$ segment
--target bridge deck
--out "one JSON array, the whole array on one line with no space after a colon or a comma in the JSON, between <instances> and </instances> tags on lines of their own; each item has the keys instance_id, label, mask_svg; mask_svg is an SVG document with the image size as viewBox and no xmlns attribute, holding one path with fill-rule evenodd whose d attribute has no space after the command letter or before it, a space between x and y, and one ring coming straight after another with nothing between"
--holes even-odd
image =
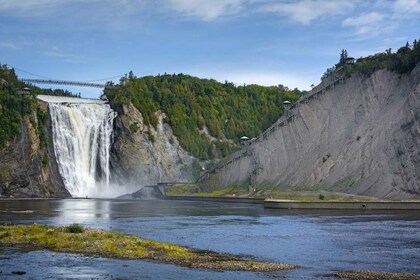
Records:
<instances>
[{"instance_id":1,"label":"bridge deck","mask_svg":"<svg viewBox=\"0 0 420 280\"><path fill-rule=\"evenodd\" d=\"M106 84L93 83L88 82L68 81L60 80L56 80L36 79L21 79L21 81L30 83L39 84L52 84L59 85L78 86L86 87L101 88L105 88L106 86Z\"/></svg>"}]
</instances>

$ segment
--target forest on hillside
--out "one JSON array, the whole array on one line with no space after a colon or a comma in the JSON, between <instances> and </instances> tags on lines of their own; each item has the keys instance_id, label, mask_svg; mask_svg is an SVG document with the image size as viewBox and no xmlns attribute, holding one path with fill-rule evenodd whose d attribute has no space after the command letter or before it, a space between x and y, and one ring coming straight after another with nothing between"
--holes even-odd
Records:
<instances>
[{"instance_id":1,"label":"forest on hillside","mask_svg":"<svg viewBox=\"0 0 420 280\"><path fill-rule=\"evenodd\" d=\"M410 72L420 61L420 43L418 40L414 40L412 46L407 42L405 46L400 47L394 54L391 49L388 49L384 52L380 53L370 56L358 59L352 72L360 72L364 74L370 74L377 70L382 69L386 69L402 74Z\"/></svg>"},{"instance_id":2,"label":"forest on hillside","mask_svg":"<svg viewBox=\"0 0 420 280\"><path fill-rule=\"evenodd\" d=\"M10 68L6 65L0 64L0 147L0 151L6 146L8 142L18 136L20 131L20 122L23 116L31 114L34 110L37 112L38 124L39 131L42 131L41 127L48 117L46 111L41 108L33 97L38 94L64 96L76 96L69 91L58 89L54 90L50 89L42 89L36 86L28 85L23 82L19 81L14 69ZM22 96L20 93L24 87L29 88L31 95L26 97ZM47 141L46 137L43 133L39 133L41 144L45 146Z\"/></svg>"},{"instance_id":3,"label":"forest on hillside","mask_svg":"<svg viewBox=\"0 0 420 280\"><path fill-rule=\"evenodd\" d=\"M281 85L268 87L256 85L250 85L236 86L230 82L221 83L211 79L201 79L187 75L181 74L150 76L136 78L131 71L127 78L122 80L120 84L106 88L106 94L113 104L127 104L131 101L134 105L143 115L145 123L157 127L157 118L154 113L159 110L165 112L167 116L166 122L170 124L182 147L199 159L209 159L227 155L238 147L239 138L243 136L254 137L274 123L284 112L283 101L287 100L294 102L303 94L297 89L291 90ZM212 141L203 132L206 127L209 134L217 140Z\"/></svg>"},{"instance_id":4,"label":"forest on hillside","mask_svg":"<svg viewBox=\"0 0 420 280\"><path fill-rule=\"evenodd\" d=\"M227 155L238 148L239 138L245 136L251 138L256 136L276 121L284 113L283 101L288 100L292 102L296 101L302 94L298 89L291 90L281 85L268 87L256 85L247 85L237 86L229 82L221 83L211 79L201 79L187 75L181 74L150 76L137 78L131 71L128 76L121 79L120 84L111 84L105 89L105 93L113 104L127 104L131 102L142 112L145 123L157 127L157 119L155 112L160 110L166 113L167 117L165 121L170 124L181 145L194 156L203 159L210 159ZM0 150L4 148L8 142L19 134L21 117L36 110L40 117L47 115L37 104L35 98L24 98L18 93L25 87L29 87L32 97L39 94L66 96L78 96L66 90L59 90L43 89L21 82L12 68L0 64ZM379 69L386 69L402 74L411 71L420 61L420 43L417 39L412 44L408 43L394 52L389 49L377 54L357 59L355 64L350 67L344 67L343 73L348 76L357 73L368 75ZM323 77L327 76L346 63L347 51L343 50L338 63L326 71ZM210 135L217 140L213 141L203 132L207 129Z\"/></svg>"},{"instance_id":5,"label":"forest on hillside","mask_svg":"<svg viewBox=\"0 0 420 280\"><path fill-rule=\"evenodd\" d=\"M339 62L334 66L326 70L322 77L322 79L330 75L330 74L344 66L343 75L348 76L354 73L360 73L365 75L369 75L380 69L385 69L402 74L407 73L414 69L420 61L420 40L414 40L411 45L407 42L404 46L400 47L396 52L392 52L391 48L379 53L365 57L361 57L356 60L355 64L349 67L345 64L348 57L347 50L343 49L341 53Z\"/></svg>"}]
</instances>

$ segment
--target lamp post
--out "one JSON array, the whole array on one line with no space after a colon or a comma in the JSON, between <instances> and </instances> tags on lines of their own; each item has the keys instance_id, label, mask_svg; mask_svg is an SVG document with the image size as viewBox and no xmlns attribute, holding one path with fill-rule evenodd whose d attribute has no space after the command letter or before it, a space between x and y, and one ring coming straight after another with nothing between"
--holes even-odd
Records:
<instances>
[{"instance_id":1,"label":"lamp post","mask_svg":"<svg viewBox=\"0 0 420 280\"><path fill-rule=\"evenodd\" d=\"M240 139L240 143L243 145L246 144L244 143L250 139L246 136L242 136Z\"/></svg>"},{"instance_id":2,"label":"lamp post","mask_svg":"<svg viewBox=\"0 0 420 280\"><path fill-rule=\"evenodd\" d=\"M289 110L291 106L291 102L287 100L286 99L283 103L284 107L286 111L286 116L290 115L289 114Z\"/></svg>"},{"instance_id":3,"label":"lamp post","mask_svg":"<svg viewBox=\"0 0 420 280\"><path fill-rule=\"evenodd\" d=\"M21 112L20 112L22 117L24 114L24 107L23 109L24 103L24 99L25 99L31 95L30 90L28 87L26 87L22 88L19 92L18 90L18 93L21 97L21 107L20 105Z\"/></svg>"}]
</instances>

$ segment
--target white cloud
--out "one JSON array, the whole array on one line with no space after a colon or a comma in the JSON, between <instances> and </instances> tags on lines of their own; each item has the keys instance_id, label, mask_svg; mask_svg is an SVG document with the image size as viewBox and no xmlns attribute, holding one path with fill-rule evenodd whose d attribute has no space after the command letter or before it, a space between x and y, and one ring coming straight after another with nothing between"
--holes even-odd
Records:
<instances>
[{"instance_id":1,"label":"white cloud","mask_svg":"<svg viewBox=\"0 0 420 280\"><path fill-rule=\"evenodd\" d=\"M400 14L408 13L411 14L416 13L420 13L420 1L418 0L396 0L393 4L394 11Z\"/></svg>"},{"instance_id":2,"label":"white cloud","mask_svg":"<svg viewBox=\"0 0 420 280\"><path fill-rule=\"evenodd\" d=\"M33 16L38 15L47 14L58 7L62 6L64 4L69 2L71 0L62 0L58 1L50 0L22 0L18 1L12 0L2 0L0 3L0 12L5 11L9 13L18 14L31 15Z\"/></svg>"},{"instance_id":3,"label":"white cloud","mask_svg":"<svg viewBox=\"0 0 420 280\"><path fill-rule=\"evenodd\" d=\"M47 15L56 16L62 16L64 20L70 20L73 18L84 18L90 21L95 20L99 17L105 17L107 21L111 21L115 18L121 19L124 15L136 13L147 6L155 8L156 4L149 0L74 0L0 0L0 14L5 11L10 15L14 15L28 17L43 17Z\"/></svg>"},{"instance_id":4,"label":"white cloud","mask_svg":"<svg viewBox=\"0 0 420 280\"><path fill-rule=\"evenodd\" d=\"M0 48L2 48L11 50L15 50L19 49L18 45L12 42L0 42Z\"/></svg>"},{"instance_id":5,"label":"white cloud","mask_svg":"<svg viewBox=\"0 0 420 280\"><path fill-rule=\"evenodd\" d=\"M210 1L206 0L168 0L169 8L175 10L183 15L192 17L200 19L206 21L210 21L223 16L232 15L236 14L240 12L245 8L244 6L248 0L214 0Z\"/></svg>"},{"instance_id":6,"label":"white cloud","mask_svg":"<svg viewBox=\"0 0 420 280\"><path fill-rule=\"evenodd\" d=\"M48 57L59 59L65 62L73 63L77 63L82 61L83 59L82 57L73 54L60 52L55 50L48 50L50 51L45 51L43 54Z\"/></svg>"},{"instance_id":7,"label":"white cloud","mask_svg":"<svg viewBox=\"0 0 420 280\"><path fill-rule=\"evenodd\" d=\"M354 9L355 5L355 1L313 0L298 0L300 1L287 2L283 2L279 3L276 1L271 1L264 4L260 6L258 10L262 12L267 12L278 13L290 18L293 21L303 24L309 24L317 19L322 18L329 16L340 15L350 13Z\"/></svg>"},{"instance_id":8,"label":"white cloud","mask_svg":"<svg viewBox=\"0 0 420 280\"><path fill-rule=\"evenodd\" d=\"M382 31L384 31L385 15L375 12L369 12L371 13L360 14L362 15L347 18L342 22L343 26L352 27L356 28L356 35L364 35L368 34L372 35L376 35Z\"/></svg>"}]
</instances>

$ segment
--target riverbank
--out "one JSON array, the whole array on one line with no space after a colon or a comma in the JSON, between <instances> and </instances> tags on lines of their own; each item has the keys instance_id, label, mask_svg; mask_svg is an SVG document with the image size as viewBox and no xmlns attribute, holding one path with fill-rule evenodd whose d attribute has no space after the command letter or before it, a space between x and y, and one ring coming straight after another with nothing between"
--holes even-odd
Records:
<instances>
[{"instance_id":1,"label":"riverbank","mask_svg":"<svg viewBox=\"0 0 420 280\"><path fill-rule=\"evenodd\" d=\"M12 271L27 271L23 278L44 279L66 279L70 276L79 279L185 279L248 279L257 280L262 278L315 279L322 277L333 279L335 274L341 271L364 270L418 274L420 257L413 248L413 244L419 244L420 211L288 210L264 209L261 204L201 202L168 200L147 201L104 199L62 199L58 200L27 200L1 201L0 206L0 224L24 224L33 223L55 225L78 223L87 228L107 229L152 240L229 254L253 260L289 263L299 265L299 269L261 273L204 269L195 269L180 265L170 265L160 260L135 260L93 256L80 253L58 253L41 247L29 250L21 247L0 246L1 277L13 279Z\"/></svg>"},{"instance_id":2,"label":"riverbank","mask_svg":"<svg viewBox=\"0 0 420 280\"><path fill-rule=\"evenodd\" d=\"M264 202L264 208L281 209L316 209L339 210L420 210L420 202L409 202L387 201L380 201L372 202L374 201L342 202L327 201L323 202L311 202L293 201L285 200L266 199Z\"/></svg>"},{"instance_id":3,"label":"riverbank","mask_svg":"<svg viewBox=\"0 0 420 280\"><path fill-rule=\"evenodd\" d=\"M277 209L304 209L311 210L309 209L330 210L420 210L420 202L414 201L374 201L346 200L336 200L326 201L313 199L312 201L287 200L281 199L270 199L247 197L221 197L191 196L167 196L166 199L180 201L203 201L212 202L235 203L262 204L264 208Z\"/></svg>"},{"instance_id":4,"label":"riverbank","mask_svg":"<svg viewBox=\"0 0 420 280\"><path fill-rule=\"evenodd\" d=\"M108 231L89 228L84 228L78 225L73 225L65 227L57 227L33 224L35 225L9 225L0 226L0 245L12 247L23 247L30 250L46 249L57 252L73 253L90 256L97 256L109 258L126 259L138 259L153 260L176 265L194 268L200 268L216 270L248 271L259 272L276 271L296 268L296 265L273 262L263 262L243 259L237 256L209 251L194 249L171 244L153 241L130 235L126 235L118 232Z\"/></svg>"},{"instance_id":5,"label":"riverbank","mask_svg":"<svg viewBox=\"0 0 420 280\"><path fill-rule=\"evenodd\" d=\"M359 280L376 280L380 279L393 280L420 280L420 275L413 274L399 273L382 272L372 271L351 271L347 272L340 272L335 274L334 276L340 278L344 279Z\"/></svg>"},{"instance_id":6,"label":"riverbank","mask_svg":"<svg viewBox=\"0 0 420 280\"><path fill-rule=\"evenodd\" d=\"M242 203L255 204L259 204L263 205L264 203L264 198L240 197L217 197L195 196L167 196L166 198L167 200L188 201L204 201L213 202L234 203Z\"/></svg>"}]
</instances>

